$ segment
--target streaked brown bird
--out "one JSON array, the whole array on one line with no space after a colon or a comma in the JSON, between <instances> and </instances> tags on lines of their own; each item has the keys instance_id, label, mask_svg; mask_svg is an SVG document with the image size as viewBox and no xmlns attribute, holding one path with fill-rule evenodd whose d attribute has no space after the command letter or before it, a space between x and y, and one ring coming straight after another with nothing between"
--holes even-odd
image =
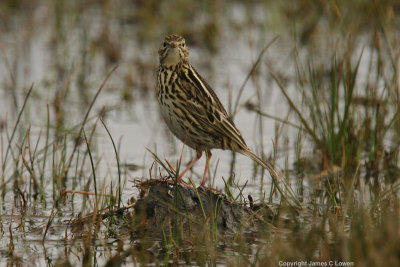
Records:
<instances>
[{"instance_id":1,"label":"streaked brown bird","mask_svg":"<svg viewBox=\"0 0 400 267\"><path fill-rule=\"evenodd\" d=\"M159 50L158 90L157 94L162 116L172 133L188 146L196 150L197 154L193 160L179 175L179 183L183 175L202 157L202 150L207 153L206 163L202 180L201 186L207 188L205 184L207 171L211 154L210 150L215 148L220 149L236 151L250 157L269 171L276 173L269 162L265 162L256 155L251 152L233 121L227 113L214 91L198 73L190 63L188 58L189 52L184 38L178 35L169 35L164 39Z\"/></svg>"}]
</instances>

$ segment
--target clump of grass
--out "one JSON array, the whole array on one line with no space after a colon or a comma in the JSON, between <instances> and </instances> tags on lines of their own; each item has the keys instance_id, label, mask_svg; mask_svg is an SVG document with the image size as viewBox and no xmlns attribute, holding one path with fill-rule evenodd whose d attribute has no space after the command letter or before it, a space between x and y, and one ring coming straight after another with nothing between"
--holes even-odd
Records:
<instances>
[{"instance_id":1,"label":"clump of grass","mask_svg":"<svg viewBox=\"0 0 400 267\"><path fill-rule=\"evenodd\" d=\"M388 199L395 202L383 206L384 212L378 212L370 207L362 204L356 206L352 202L348 207L348 211L347 215L335 214L325 207L321 207L320 210L315 210L314 214L304 217L304 221L292 224L287 227L292 230L287 234L281 235L276 234L271 236L270 246L264 245L264 254L257 259L257 263L262 266L277 265L281 262L315 261L328 263L329 261L348 262L354 266L375 266L383 262L395 266L400 263L400 258L394 255L398 255L399 237L398 229L400 221L398 198L396 193L391 195ZM322 218L314 220L315 217L320 217L322 214Z\"/></svg>"},{"instance_id":2,"label":"clump of grass","mask_svg":"<svg viewBox=\"0 0 400 267\"><path fill-rule=\"evenodd\" d=\"M356 161L355 166L360 159L360 153L357 153L357 146L354 148L353 140L357 130L353 125L355 116L359 116L355 109L353 100L354 96L356 79L361 56L353 69L348 58L342 58L338 60L334 56L329 80L327 80L325 74L311 64L306 71L297 64L297 70L300 83L299 84L303 100L302 101L308 110L306 114L296 105L280 82L274 77L292 109L299 118L304 131L312 140L315 144L316 148L322 151L325 168L336 164L340 165L347 164L350 159Z\"/></svg>"},{"instance_id":3,"label":"clump of grass","mask_svg":"<svg viewBox=\"0 0 400 267\"><path fill-rule=\"evenodd\" d=\"M296 58L296 67L299 87L303 104L301 108L294 102L276 76L272 74L278 85L301 124L302 130L313 142L316 150L321 151L321 170L330 169L334 166L338 166L348 173L350 178L355 169L364 161L368 171L374 169L375 173L368 172L368 176L377 179L383 163L383 157L387 146L384 141L393 134L394 126L398 120L399 106L397 101L392 98L396 91L396 86L387 79L396 80L399 72L389 68L394 65L386 64L380 60L381 52L371 48L370 52L372 61L370 67L375 77L374 84L370 81L365 82L365 77L360 77L359 68L364 53L360 53L354 64L351 50L344 53L335 52L331 57L332 62L328 69L317 67L311 62L305 67ZM398 148L398 142L393 142L390 147Z\"/></svg>"},{"instance_id":4,"label":"clump of grass","mask_svg":"<svg viewBox=\"0 0 400 267\"><path fill-rule=\"evenodd\" d=\"M167 203L165 197L161 194L156 195L154 192L162 192L161 187L154 181L149 182L150 187L160 188L153 192L153 188L148 194L150 203L156 201L168 207L170 219L166 223L164 216L160 216L156 214L150 215L154 203L150 204L150 210L135 215L136 219L133 224L134 231L140 233L141 238L145 238L147 233L151 236L158 233L156 231L162 231L162 246L166 252L164 260L167 261L180 256L179 251L187 249L188 245L198 248L206 248L205 251L194 249L192 253L206 253L200 257L206 257L205 262L208 257L215 260L217 256L216 252L222 244L230 246L239 242L244 242L246 233L254 223L254 221L261 219L260 211L255 211L250 217L235 217L234 220L243 220L238 227L237 232L231 234L227 236L222 234L221 218L229 218L229 214L221 215L221 208L227 213L227 206L231 206L233 214L236 204L238 209L241 204L235 201L239 198L244 199L240 190L238 196L216 194L211 191L205 192L197 188L190 179L193 189L185 189L186 198L182 196L181 187L177 182L181 158L177 163L175 169L167 160L165 163L158 158L156 154L150 151L158 164L167 175L164 179L174 179L169 184L173 184L168 195L173 198L173 202ZM193 191L191 201L198 202L198 211L193 211L193 203L185 203L188 199L187 195L189 191ZM153 229L152 226L147 224L158 217L157 224L161 224L161 229ZM237 223L231 222L226 222L226 228L230 229ZM162 214L166 214L162 208L156 210ZM145 228L140 225L147 221ZM145 182L140 186L145 188ZM158 183L167 183L165 180ZM147 216L152 218L146 221ZM228 191L233 192L228 186Z\"/></svg>"}]
</instances>

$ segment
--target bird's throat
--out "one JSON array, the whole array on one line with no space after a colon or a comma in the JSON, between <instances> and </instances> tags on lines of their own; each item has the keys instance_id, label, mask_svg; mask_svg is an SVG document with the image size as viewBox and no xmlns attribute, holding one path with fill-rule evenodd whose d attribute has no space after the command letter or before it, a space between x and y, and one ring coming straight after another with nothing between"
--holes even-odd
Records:
<instances>
[{"instance_id":1,"label":"bird's throat","mask_svg":"<svg viewBox=\"0 0 400 267\"><path fill-rule=\"evenodd\" d=\"M162 59L162 64L169 68L169 67L177 65L180 61L180 57L178 49L174 48L172 48L168 50L167 54L163 60Z\"/></svg>"}]
</instances>

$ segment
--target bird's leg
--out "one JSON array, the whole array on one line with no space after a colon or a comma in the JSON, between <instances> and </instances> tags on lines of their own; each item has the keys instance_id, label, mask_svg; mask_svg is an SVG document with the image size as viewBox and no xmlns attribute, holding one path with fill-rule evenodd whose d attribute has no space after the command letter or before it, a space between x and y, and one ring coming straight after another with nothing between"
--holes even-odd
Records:
<instances>
[{"instance_id":1,"label":"bird's leg","mask_svg":"<svg viewBox=\"0 0 400 267\"><path fill-rule=\"evenodd\" d=\"M200 159L202 155L202 151L198 149L199 150L196 150L197 153L195 158L189 163L185 169L186 170L184 170L179 174L178 179L181 180L181 179L186 172L191 169L196 162Z\"/></svg>"},{"instance_id":2,"label":"bird's leg","mask_svg":"<svg viewBox=\"0 0 400 267\"><path fill-rule=\"evenodd\" d=\"M201 186L204 189L209 190L215 193L221 193L220 191L211 187L209 187L205 185L207 172L209 167L209 162L212 155L210 150L206 150L206 164L204 172L202 181Z\"/></svg>"},{"instance_id":3,"label":"bird's leg","mask_svg":"<svg viewBox=\"0 0 400 267\"><path fill-rule=\"evenodd\" d=\"M206 163L204 172L202 180L201 187L206 188L208 188L205 185L207 172L209 167L209 162L212 155L210 150L206 150Z\"/></svg>"}]
</instances>

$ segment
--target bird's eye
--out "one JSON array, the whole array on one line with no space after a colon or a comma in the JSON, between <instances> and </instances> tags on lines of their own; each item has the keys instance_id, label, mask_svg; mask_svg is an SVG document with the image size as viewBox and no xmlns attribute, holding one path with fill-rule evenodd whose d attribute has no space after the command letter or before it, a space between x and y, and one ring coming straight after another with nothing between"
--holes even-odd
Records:
<instances>
[{"instance_id":1,"label":"bird's eye","mask_svg":"<svg viewBox=\"0 0 400 267\"><path fill-rule=\"evenodd\" d=\"M179 45L182 47L185 47L185 43L183 43Z\"/></svg>"},{"instance_id":2,"label":"bird's eye","mask_svg":"<svg viewBox=\"0 0 400 267\"><path fill-rule=\"evenodd\" d=\"M167 43L165 41L163 44L163 47L166 47L167 45Z\"/></svg>"}]
</instances>

